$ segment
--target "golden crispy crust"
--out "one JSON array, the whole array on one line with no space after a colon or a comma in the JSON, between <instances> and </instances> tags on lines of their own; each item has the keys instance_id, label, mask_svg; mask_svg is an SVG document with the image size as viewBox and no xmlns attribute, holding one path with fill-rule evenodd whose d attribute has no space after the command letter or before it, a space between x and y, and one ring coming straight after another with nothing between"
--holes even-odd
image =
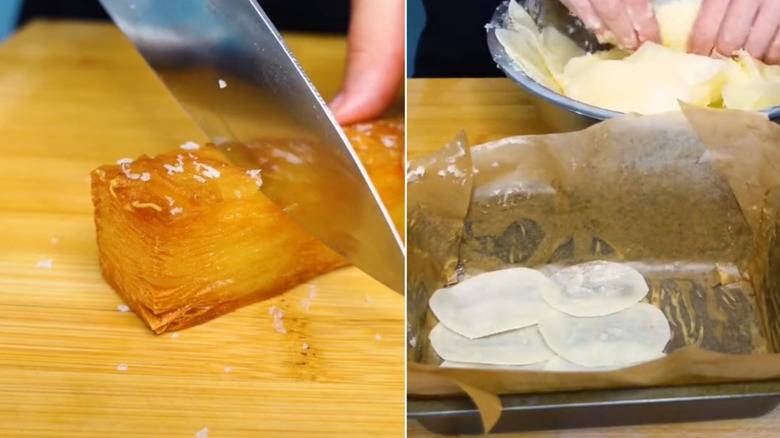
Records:
<instances>
[{"instance_id":1,"label":"golden crispy crust","mask_svg":"<svg viewBox=\"0 0 780 438\"><path fill-rule=\"evenodd\" d=\"M202 323L243 306L274 296L325 272L347 265L346 261L308 233L258 190L259 177L248 169L232 165L218 149L207 146L196 150L177 150L154 157L143 156L131 162L103 166L92 172L92 190L100 265L104 278L131 308L156 333L187 328ZM403 145L403 124L399 121L384 121L346 129L399 230L403 229L404 194Z\"/></svg>"}]
</instances>

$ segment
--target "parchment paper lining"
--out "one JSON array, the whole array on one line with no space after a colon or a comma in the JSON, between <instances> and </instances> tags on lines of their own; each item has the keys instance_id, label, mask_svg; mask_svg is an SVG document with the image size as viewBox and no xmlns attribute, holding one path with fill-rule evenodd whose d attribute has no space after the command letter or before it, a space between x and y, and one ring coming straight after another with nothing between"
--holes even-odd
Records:
<instances>
[{"instance_id":1,"label":"parchment paper lining","mask_svg":"<svg viewBox=\"0 0 780 438\"><path fill-rule=\"evenodd\" d=\"M409 321L417 343L409 346L408 391L409 396L438 396L468 393L480 408L487 431L499 417L496 395L780 379L780 374L780 335L778 320L780 288L780 252L775 241L780 203L780 128L761 114L685 107L682 112L645 116L626 115L574 133L509 138L468 149L464 136L435 154L410 163L412 169L424 166L425 174L408 184L409 239L408 298ZM671 314L674 336L665 359L613 372L559 373L438 368L436 358L427 345L427 332L435 322L427 308L428 297L438 288L457 280L457 276L514 266L528 266L553 271L560 266L597 258L629 262L645 274L652 289L647 299Z\"/></svg>"}]
</instances>

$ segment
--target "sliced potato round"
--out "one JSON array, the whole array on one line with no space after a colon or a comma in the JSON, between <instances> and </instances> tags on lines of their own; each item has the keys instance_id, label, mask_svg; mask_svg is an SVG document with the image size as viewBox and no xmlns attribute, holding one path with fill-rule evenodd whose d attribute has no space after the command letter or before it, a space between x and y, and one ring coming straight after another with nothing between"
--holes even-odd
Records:
<instances>
[{"instance_id":1,"label":"sliced potato round","mask_svg":"<svg viewBox=\"0 0 780 438\"><path fill-rule=\"evenodd\" d=\"M560 88L556 82L552 79L552 73L547 69L546 61L542 52L538 36L533 31L520 27L514 30L504 29L496 29L495 34L498 40L504 48L506 52L513 61L518 64L524 73L533 80L546 87L560 93Z\"/></svg>"},{"instance_id":2,"label":"sliced potato round","mask_svg":"<svg viewBox=\"0 0 780 438\"><path fill-rule=\"evenodd\" d=\"M510 20L510 27L516 30L519 29L528 29L538 33L538 27L535 21L522 5L521 5L515 0L511 0L508 6L508 13Z\"/></svg>"},{"instance_id":3,"label":"sliced potato round","mask_svg":"<svg viewBox=\"0 0 780 438\"><path fill-rule=\"evenodd\" d=\"M469 339L456 333L440 323L434 327L429 335L429 339L433 348L440 357L446 361L475 364L504 365L521 365L532 364L544 361L553 355L552 351L548 348L536 327L528 327L477 339Z\"/></svg>"},{"instance_id":4,"label":"sliced potato round","mask_svg":"<svg viewBox=\"0 0 780 438\"><path fill-rule=\"evenodd\" d=\"M658 358L671 338L671 331L667 318L661 310L649 304L639 303L629 308L607 316L585 318L572 316L558 311L550 311L541 320L538 327L546 343L552 350L563 358L578 365L589 367L621 367Z\"/></svg>"},{"instance_id":5,"label":"sliced potato round","mask_svg":"<svg viewBox=\"0 0 780 438\"><path fill-rule=\"evenodd\" d=\"M450 329L461 335L472 339L537 324L540 317L548 307L541 294L551 294L550 289L558 289L557 285L543 274L535 270L524 268L511 268L477 275L451 287L437 290L430 299L429 305L435 316Z\"/></svg>"},{"instance_id":6,"label":"sliced potato round","mask_svg":"<svg viewBox=\"0 0 780 438\"><path fill-rule=\"evenodd\" d=\"M595 261L568 267L560 270L549 278L560 287L545 289L542 295L545 301L552 307L562 312L575 316L589 317L606 315L626 309L641 301L646 295L649 289L644 277L636 270L624 264L601 261Z\"/></svg>"}]
</instances>

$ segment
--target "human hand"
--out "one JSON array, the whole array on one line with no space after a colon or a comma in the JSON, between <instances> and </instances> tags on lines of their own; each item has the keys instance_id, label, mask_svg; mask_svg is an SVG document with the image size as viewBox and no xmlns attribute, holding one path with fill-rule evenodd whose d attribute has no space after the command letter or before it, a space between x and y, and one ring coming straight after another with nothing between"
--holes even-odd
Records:
<instances>
[{"instance_id":1,"label":"human hand","mask_svg":"<svg viewBox=\"0 0 780 438\"><path fill-rule=\"evenodd\" d=\"M352 6L348 40L348 51L346 73L340 92L330 105L339 123L343 125L354 123L378 117L391 105L399 88L404 81L405 37L405 0L352 0Z\"/></svg>"},{"instance_id":2,"label":"human hand","mask_svg":"<svg viewBox=\"0 0 780 438\"><path fill-rule=\"evenodd\" d=\"M631 50L636 49L646 41L661 43L660 29L653 10L652 0L561 0L573 14L577 16L589 30L593 31L600 41L611 43L621 48Z\"/></svg>"},{"instance_id":3,"label":"human hand","mask_svg":"<svg viewBox=\"0 0 780 438\"><path fill-rule=\"evenodd\" d=\"M709 56L713 51L725 56L732 56L738 49L744 49L753 57L771 64L780 64L780 0L704 0L689 38L689 52Z\"/></svg>"}]
</instances>

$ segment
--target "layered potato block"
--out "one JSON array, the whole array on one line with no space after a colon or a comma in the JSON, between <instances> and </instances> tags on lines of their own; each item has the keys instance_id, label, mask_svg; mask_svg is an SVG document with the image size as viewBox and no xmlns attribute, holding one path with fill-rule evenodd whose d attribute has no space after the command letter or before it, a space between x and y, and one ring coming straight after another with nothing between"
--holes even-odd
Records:
<instances>
[{"instance_id":1,"label":"layered potato block","mask_svg":"<svg viewBox=\"0 0 780 438\"><path fill-rule=\"evenodd\" d=\"M91 189L100 265L103 277L130 308L156 333L179 330L200 324L243 306L272 297L323 273L345 266L348 262L308 233L261 192L262 176L259 171L234 165L215 146L186 143L178 149L156 156L121 160L116 164L102 166L91 173ZM345 129L399 231L403 230L404 210L404 126L402 120L382 120Z\"/></svg>"}]
</instances>

